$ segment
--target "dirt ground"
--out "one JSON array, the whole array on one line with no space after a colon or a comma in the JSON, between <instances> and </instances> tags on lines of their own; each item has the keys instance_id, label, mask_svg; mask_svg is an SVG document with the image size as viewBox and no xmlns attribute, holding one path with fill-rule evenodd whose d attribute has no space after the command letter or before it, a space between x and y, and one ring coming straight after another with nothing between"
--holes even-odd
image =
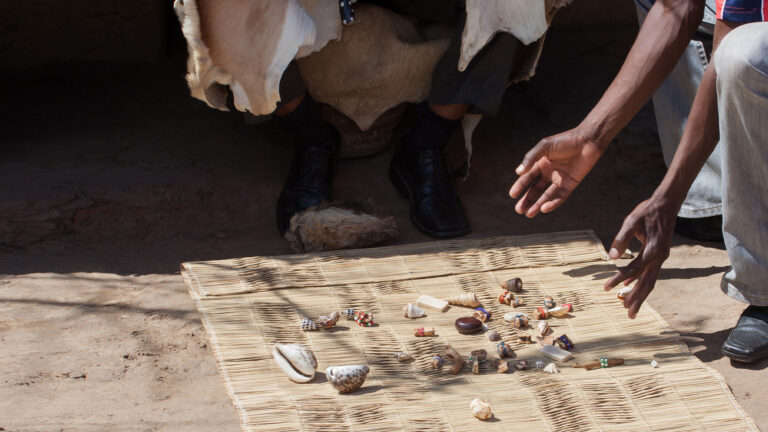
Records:
<instances>
[{"instance_id":1,"label":"dirt ground","mask_svg":"<svg viewBox=\"0 0 768 432\"><path fill-rule=\"evenodd\" d=\"M180 262L290 252L274 228L274 207L292 150L286 136L268 124L245 126L239 114L216 112L189 98L183 79L184 56L177 56L155 65L98 65L1 76L0 95L0 296L0 431L191 430L237 431L238 421L218 374L207 338L178 271ZM578 124L615 74L636 32L634 25L576 31L562 27L552 31L536 78L509 90L499 117L484 120L477 134L472 176L458 186L473 226L472 238L591 228L608 245L625 215L652 191L665 172L650 105L620 135L586 182L558 212L529 221L515 213L507 192L522 154L540 138ZM729 267L726 252L714 245L701 245L678 239L649 303L685 338L697 357L723 375L748 413L768 431L766 362L747 367L731 364L718 350L744 306L719 293L719 276ZM407 207L387 181L386 170L391 151L374 157L341 162L335 184L336 198L370 197L394 213L402 231L399 244L427 240L410 225ZM458 138L449 149L456 158L463 156Z\"/></svg>"}]
</instances>

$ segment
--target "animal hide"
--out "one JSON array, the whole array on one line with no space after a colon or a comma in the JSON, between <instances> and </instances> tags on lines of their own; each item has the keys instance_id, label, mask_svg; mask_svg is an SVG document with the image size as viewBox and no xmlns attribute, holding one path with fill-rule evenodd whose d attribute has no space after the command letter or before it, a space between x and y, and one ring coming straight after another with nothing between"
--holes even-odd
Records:
<instances>
[{"instance_id":1,"label":"animal hide","mask_svg":"<svg viewBox=\"0 0 768 432\"><path fill-rule=\"evenodd\" d=\"M279 83L283 72L292 59L304 57L322 48L332 40L338 40L341 34L337 0L176 0L175 7L188 43L189 55L187 80L193 97L203 100L212 107L225 110L226 92L224 86L231 87L237 109L258 115L271 114L279 100ZM466 0L467 21L462 38L462 54L457 68L463 70L488 41L499 31L511 32L526 44L541 40L546 31L552 9L566 4L569 0ZM390 102L364 108L380 112L386 104L390 109L413 97L413 92L394 95ZM339 110L351 112L350 106L358 105L363 108L360 102L342 102L343 96L338 96L334 105ZM354 82L349 82L348 95L355 92L354 87L367 78L360 77ZM370 125L370 116L353 119L360 125ZM377 23L362 23L344 30L352 33L356 28ZM375 50L367 49L361 57L371 56ZM541 42L534 52L537 60ZM392 40L403 42L398 36Z\"/></svg>"}]
</instances>

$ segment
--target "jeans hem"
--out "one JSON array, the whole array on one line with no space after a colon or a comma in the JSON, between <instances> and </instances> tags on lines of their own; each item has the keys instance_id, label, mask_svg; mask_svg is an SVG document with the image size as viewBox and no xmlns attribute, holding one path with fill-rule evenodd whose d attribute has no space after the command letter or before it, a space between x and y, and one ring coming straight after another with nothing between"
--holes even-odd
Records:
<instances>
[{"instance_id":1,"label":"jeans hem","mask_svg":"<svg viewBox=\"0 0 768 432\"><path fill-rule=\"evenodd\" d=\"M768 294L760 294L755 291L757 290L751 290L737 287L730 281L724 275L721 281L721 291L733 299L750 305L759 306L768 306Z\"/></svg>"}]
</instances>

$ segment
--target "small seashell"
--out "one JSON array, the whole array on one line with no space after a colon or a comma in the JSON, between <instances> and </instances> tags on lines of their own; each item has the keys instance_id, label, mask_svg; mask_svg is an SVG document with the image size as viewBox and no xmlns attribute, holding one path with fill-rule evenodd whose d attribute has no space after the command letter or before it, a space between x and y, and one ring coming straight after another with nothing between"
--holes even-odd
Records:
<instances>
[{"instance_id":1,"label":"small seashell","mask_svg":"<svg viewBox=\"0 0 768 432\"><path fill-rule=\"evenodd\" d=\"M516 308L516 307L523 306L525 303L523 299L518 297L512 300L511 305Z\"/></svg>"},{"instance_id":2,"label":"small seashell","mask_svg":"<svg viewBox=\"0 0 768 432\"><path fill-rule=\"evenodd\" d=\"M363 384L370 370L368 366L364 365L349 365L345 366L332 366L327 368L325 372L329 383L340 393L349 393L358 390Z\"/></svg>"},{"instance_id":3,"label":"small seashell","mask_svg":"<svg viewBox=\"0 0 768 432\"><path fill-rule=\"evenodd\" d=\"M537 328L541 336L543 337L549 334L551 331L549 324L545 321L540 321L537 326Z\"/></svg>"},{"instance_id":4,"label":"small seashell","mask_svg":"<svg viewBox=\"0 0 768 432\"><path fill-rule=\"evenodd\" d=\"M548 309L554 308L556 304L552 297L548 295L544 297L544 302L543 300L544 307L546 307Z\"/></svg>"},{"instance_id":5,"label":"small seashell","mask_svg":"<svg viewBox=\"0 0 768 432\"><path fill-rule=\"evenodd\" d=\"M415 329L414 330L414 336L419 337L435 336L436 332L435 328L431 327L419 327Z\"/></svg>"},{"instance_id":6,"label":"small seashell","mask_svg":"<svg viewBox=\"0 0 768 432\"><path fill-rule=\"evenodd\" d=\"M536 310L536 318L540 320L545 320L549 318L549 310L543 307L537 307Z\"/></svg>"},{"instance_id":7,"label":"small seashell","mask_svg":"<svg viewBox=\"0 0 768 432\"><path fill-rule=\"evenodd\" d=\"M567 315L572 311L572 304L568 303L562 305L548 310L548 314L551 316L558 317L563 317Z\"/></svg>"},{"instance_id":8,"label":"small seashell","mask_svg":"<svg viewBox=\"0 0 768 432\"><path fill-rule=\"evenodd\" d=\"M443 364L443 360L441 356L435 355L432 359L431 364L431 368L433 369L437 369L441 368Z\"/></svg>"},{"instance_id":9,"label":"small seashell","mask_svg":"<svg viewBox=\"0 0 768 432\"><path fill-rule=\"evenodd\" d=\"M480 307L476 308L474 314L473 312L473 316L482 322L486 322L487 320L491 318L491 312L488 311Z\"/></svg>"},{"instance_id":10,"label":"small seashell","mask_svg":"<svg viewBox=\"0 0 768 432\"><path fill-rule=\"evenodd\" d=\"M317 366L317 361L312 351L302 345L296 344L284 344L278 343L274 345L272 352L273 357L280 368L288 377L291 380L298 383L305 383L311 381L314 377Z\"/></svg>"},{"instance_id":11,"label":"small seashell","mask_svg":"<svg viewBox=\"0 0 768 432\"><path fill-rule=\"evenodd\" d=\"M349 308L342 311L343 316L344 315L346 320L350 320L350 321L355 319L354 316L356 311L353 309L351 308Z\"/></svg>"},{"instance_id":12,"label":"small seashell","mask_svg":"<svg viewBox=\"0 0 768 432\"><path fill-rule=\"evenodd\" d=\"M477 297L475 293L464 293L457 296L450 297L442 299L452 305L455 305L471 307L479 307L481 304Z\"/></svg>"},{"instance_id":13,"label":"small seashell","mask_svg":"<svg viewBox=\"0 0 768 432\"><path fill-rule=\"evenodd\" d=\"M518 293L522 292L523 286L523 281L519 278L512 278L501 284L501 287L506 290L508 290L514 293Z\"/></svg>"},{"instance_id":14,"label":"small seashell","mask_svg":"<svg viewBox=\"0 0 768 432\"><path fill-rule=\"evenodd\" d=\"M509 290L505 290L500 294L498 299L501 304L503 304L510 305L514 298L515 298L514 294L510 291Z\"/></svg>"},{"instance_id":15,"label":"small seashell","mask_svg":"<svg viewBox=\"0 0 768 432\"><path fill-rule=\"evenodd\" d=\"M497 367L497 371L499 374L503 374L507 372L510 368L510 362L506 361L502 361Z\"/></svg>"},{"instance_id":16,"label":"small seashell","mask_svg":"<svg viewBox=\"0 0 768 432\"><path fill-rule=\"evenodd\" d=\"M502 339L501 338L500 334L496 331L492 331L488 333L488 339L493 342L499 341Z\"/></svg>"},{"instance_id":17,"label":"small seashell","mask_svg":"<svg viewBox=\"0 0 768 432\"><path fill-rule=\"evenodd\" d=\"M464 317L458 318L455 322L455 327L459 333L464 334L470 334L478 332L483 329L483 322L473 317Z\"/></svg>"},{"instance_id":18,"label":"small seashell","mask_svg":"<svg viewBox=\"0 0 768 432\"><path fill-rule=\"evenodd\" d=\"M425 311L416 305L412 303L408 303L407 305L403 307L403 313L404 317L409 318L419 318L425 316Z\"/></svg>"},{"instance_id":19,"label":"small seashell","mask_svg":"<svg viewBox=\"0 0 768 432\"><path fill-rule=\"evenodd\" d=\"M650 365L651 365L652 368L656 368L660 365L659 364L656 360L653 360Z\"/></svg>"},{"instance_id":20,"label":"small seashell","mask_svg":"<svg viewBox=\"0 0 768 432\"><path fill-rule=\"evenodd\" d=\"M513 351L511 347L507 345L502 341L497 344L496 349L498 354L500 358L504 358L509 357L513 354Z\"/></svg>"},{"instance_id":21,"label":"small seashell","mask_svg":"<svg viewBox=\"0 0 768 432\"><path fill-rule=\"evenodd\" d=\"M450 359L453 363L451 370L450 369L451 374L455 375L459 373L463 368L465 364L465 361L462 356L449 345L445 346L445 353L446 357Z\"/></svg>"},{"instance_id":22,"label":"small seashell","mask_svg":"<svg viewBox=\"0 0 768 432\"><path fill-rule=\"evenodd\" d=\"M493 415L490 406L487 402L477 398L471 402L470 407L474 416L479 419L484 420L490 419Z\"/></svg>"},{"instance_id":23,"label":"small seashell","mask_svg":"<svg viewBox=\"0 0 768 432\"><path fill-rule=\"evenodd\" d=\"M515 369L518 371L522 371L527 369L528 367L528 362L525 360L519 360L515 365Z\"/></svg>"},{"instance_id":24,"label":"small seashell","mask_svg":"<svg viewBox=\"0 0 768 432\"><path fill-rule=\"evenodd\" d=\"M526 332L518 332L517 342L523 344L529 344L533 343L531 337L531 335Z\"/></svg>"},{"instance_id":25,"label":"small seashell","mask_svg":"<svg viewBox=\"0 0 768 432\"><path fill-rule=\"evenodd\" d=\"M319 317L317 321L322 328L329 329L335 326L338 321L340 317L340 312L334 312L327 316L323 316Z\"/></svg>"},{"instance_id":26,"label":"small seashell","mask_svg":"<svg viewBox=\"0 0 768 432\"><path fill-rule=\"evenodd\" d=\"M539 370L543 369L544 365L543 361L537 360L535 364L536 365L536 369Z\"/></svg>"},{"instance_id":27,"label":"small seashell","mask_svg":"<svg viewBox=\"0 0 768 432\"><path fill-rule=\"evenodd\" d=\"M634 288L634 286L628 286L620 289L617 293L617 299L622 301L631 293Z\"/></svg>"},{"instance_id":28,"label":"small seashell","mask_svg":"<svg viewBox=\"0 0 768 432\"><path fill-rule=\"evenodd\" d=\"M412 360L413 358L411 354L406 352L399 352L394 354L395 358L400 362L406 362Z\"/></svg>"},{"instance_id":29,"label":"small seashell","mask_svg":"<svg viewBox=\"0 0 768 432\"><path fill-rule=\"evenodd\" d=\"M555 363L550 363L542 370L545 372L552 374L556 374L560 372Z\"/></svg>"},{"instance_id":30,"label":"small seashell","mask_svg":"<svg viewBox=\"0 0 768 432\"><path fill-rule=\"evenodd\" d=\"M303 331L313 331L318 329L316 322L308 318L304 318L301 322L301 327Z\"/></svg>"}]
</instances>

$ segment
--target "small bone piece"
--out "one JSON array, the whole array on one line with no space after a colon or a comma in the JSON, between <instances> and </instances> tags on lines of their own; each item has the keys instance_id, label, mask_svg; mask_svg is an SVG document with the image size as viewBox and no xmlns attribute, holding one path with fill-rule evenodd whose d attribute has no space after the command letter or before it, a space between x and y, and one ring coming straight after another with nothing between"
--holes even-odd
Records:
<instances>
[{"instance_id":1,"label":"small bone piece","mask_svg":"<svg viewBox=\"0 0 768 432\"><path fill-rule=\"evenodd\" d=\"M573 354L571 352L567 351L555 346L548 345L541 348L541 353L548 358L557 361L561 362L565 362L573 358Z\"/></svg>"},{"instance_id":2,"label":"small bone piece","mask_svg":"<svg viewBox=\"0 0 768 432\"><path fill-rule=\"evenodd\" d=\"M473 314L473 316L482 322L486 322L487 320L491 318L492 313L480 307L478 307Z\"/></svg>"},{"instance_id":3,"label":"small bone piece","mask_svg":"<svg viewBox=\"0 0 768 432\"><path fill-rule=\"evenodd\" d=\"M518 293L522 292L523 288L523 284L522 279L518 278L512 278L501 284L501 287L506 290L508 290L514 293Z\"/></svg>"},{"instance_id":4,"label":"small bone piece","mask_svg":"<svg viewBox=\"0 0 768 432\"><path fill-rule=\"evenodd\" d=\"M465 361L461 355L454 349L448 344L445 348L445 353L446 357L450 359L454 363L450 371L452 375L457 375L463 368L465 364Z\"/></svg>"},{"instance_id":5,"label":"small bone piece","mask_svg":"<svg viewBox=\"0 0 768 432\"><path fill-rule=\"evenodd\" d=\"M463 293L459 295L443 299L450 304L455 305L471 307L475 308L480 306L481 304L477 297L475 293Z\"/></svg>"},{"instance_id":6,"label":"small bone piece","mask_svg":"<svg viewBox=\"0 0 768 432\"><path fill-rule=\"evenodd\" d=\"M544 307L548 308L546 309L551 309L555 307L555 301L554 301L552 296L547 295L547 296L544 297L544 302L543 300Z\"/></svg>"},{"instance_id":7,"label":"small bone piece","mask_svg":"<svg viewBox=\"0 0 768 432\"><path fill-rule=\"evenodd\" d=\"M526 332L518 332L517 342L523 344L529 344L533 343L532 339L530 334Z\"/></svg>"},{"instance_id":8,"label":"small bone piece","mask_svg":"<svg viewBox=\"0 0 768 432\"><path fill-rule=\"evenodd\" d=\"M523 299L518 297L514 299L513 299L511 303L512 306L516 308L516 307L523 306L525 303Z\"/></svg>"},{"instance_id":9,"label":"small bone piece","mask_svg":"<svg viewBox=\"0 0 768 432\"><path fill-rule=\"evenodd\" d=\"M490 406L487 402L477 398L471 402L470 407L475 417L482 420L486 420L490 419L493 415Z\"/></svg>"},{"instance_id":10,"label":"small bone piece","mask_svg":"<svg viewBox=\"0 0 768 432\"><path fill-rule=\"evenodd\" d=\"M496 342L501 340L501 338L500 334L496 331L492 331L488 333L488 339L493 342Z\"/></svg>"},{"instance_id":11,"label":"small bone piece","mask_svg":"<svg viewBox=\"0 0 768 432\"><path fill-rule=\"evenodd\" d=\"M551 329L547 321L540 321L537 326L537 328L540 334L540 336L547 336L551 331Z\"/></svg>"},{"instance_id":12,"label":"small bone piece","mask_svg":"<svg viewBox=\"0 0 768 432\"><path fill-rule=\"evenodd\" d=\"M510 362L508 361L503 361L498 365L497 370L499 374L503 374L507 372L510 368Z\"/></svg>"},{"instance_id":13,"label":"small bone piece","mask_svg":"<svg viewBox=\"0 0 768 432\"><path fill-rule=\"evenodd\" d=\"M435 328L431 327L419 327L414 330L414 336L419 337L435 336L436 332Z\"/></svg>"},{"instance_id":14,"label":"small bone piece","mask_svg":"<svg viewBox=\"0 0 768 432\"><path fill-rule=\"evenodd\" d=\"M510 291L509 290L505 290L500 294L498 299L499 303L503 304L510 305L514 298L515 298L514 294Z\"/></svg>"},{"instance_id":15,"label":"small bone piece","mask_svg":"<svg viewBox=\"0 0 768 432\"><path fill-rule=\"evenodd\" d=\"M403 313L404 317L409 318L419 318L425 316L425 311L413 303L409 303L403 307Z\"/></svg>"},{"instance_id":16,"label":"small bone piece","mask_svg":"<svg viewBox=\"0 0 768 432\"><path fill-rule=\"evenodd\" d=\"M416 301L417 305L422 307L439 311L444 311L448 306L448 302L428 295L421 295Z\"/></svg>"},{"instance_id":17,"label":"small bone piece","mask_svg":"<svg viewBox=\"0 0 768 432\"><path fill-rule=\"evenodd\" d=\"M433 369L437 369L441 368L443 364L443 360L441 356L435 355L432 360L431 363L431 368Z\"/></svg>"},{"instance_id":18,"label":"small bone piece","mask_svg":"<svg viewBox=\"0 0 768 432\"><path fill-rule=\"evenodd\" d=\"M549 318L549 310L543 307L537 307L536 310L536 318L540 320L545 320Z\"/></svg>"},{"instance_id":19,"label":"small bone piece","mask_svg":"<svg viewBox=\"0 0 768 432\"><path fill-rule=\"evenodd\" d=\"M498 343L496 349L498 354L500 358L504 358L512 356L513 352L512 348L503 342L503 341Z\"/></svg>"},{"instance_id":20,"label":"small bone piece","mask_svg":"<svg viewBox=\"0 0 768 432\"><path fill-rule=\"evenodd\" d=\"M560 372L555 363L549 363L543 370L544 370L544 372L552 374L556 374Z\"/></svg>"},{"instance_id":21,"label":"small bone piece","mask_svg":"<svg viewBox=\"0 0 768 432\"><path fill-rule=\"evenodd\" d=\"M413 358L411 354L406 352L399 352L394 354L395 358L400 362L406 362L412 360Z\"/></svg>"},{"instance_id":22,"label":"small bone piece","mask_svg":"<svg viewBox=\"0 0 768 432\"><path fill-rule=\"evenodd\" d=\"M518 371L522 371L527 369L528 367L528 362L525 360L519 360L515 365L515 369Z\"/></svg>"},{"instance_id":23,"label":"small bone piece","mask_svg":"<svg viewBox=\"0 0 768 432\"><path fill-rule=\"evenodd\" d=\"M634 288L634 286L628 286L620 289L617 293L617 299L622 301L631 293Z\"/></svg>"},{"instance_id":24,"label":"small bone piece","mask_svg":"<svg viewBox=\"0 0 768 432\"><path fill-rule=\"evenodd\" d=\"M591 362L580 364L573 364L572 367L577 368L583 368L587 370L600 369L602 366L600 361ZM624 364L624 358L611 358L607 360L607 366L616 366Z\"/></svg>"},{"instance_id":25,"label":"small bone piece","mask_svg":"<svg viewBox=\"0 0 768 432\"><path fill-rule=\"evenodd\" d=\"M548 310L548 314L551 316L558 317L563 317L567 315L572 311L572 304L568 303L562 305Z\"/></svg>"}]
</instances>

